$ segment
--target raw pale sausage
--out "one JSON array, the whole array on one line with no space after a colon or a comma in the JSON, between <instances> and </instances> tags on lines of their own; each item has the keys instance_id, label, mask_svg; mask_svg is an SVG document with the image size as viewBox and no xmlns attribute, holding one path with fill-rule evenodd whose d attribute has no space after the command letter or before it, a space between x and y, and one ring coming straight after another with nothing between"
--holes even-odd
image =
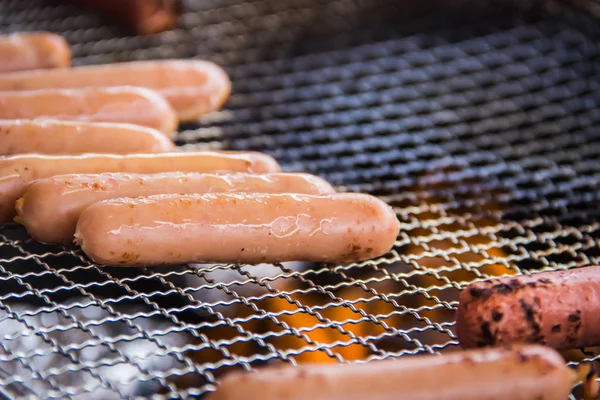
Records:
<instances>
[{"instance_id":1,"label":"raw pale sausage","mask_svg":"<svg viewBox=\"0 0 600 400\"><path fill-rule=\"evenodd\" d=\"M457 332L461 345L466 348L521 342L535 342L545 344L558 349L574 348L600 345L600 265L572 270L548 272L492 279L471 284L461 292L457 316Z\"/></svg>"},{"instance_id":2,"label":"raw pale sausage","mask_svg":"<svg viewBox=\"0 0 600 400\"><path fill-rule=\"evenodd\" d=\"M283 193L326 194L335 192L330 184L318 177L306 174L279 173L267 174L213 174L172 172L156 174L134 174L112 173L93 175L61 175L39 180L32 184L23 197L17 201L18 221L24 225L32 236L40 241L50 243L67 243L72 242L78 218L81 213L87 206L102 200L121 197L133 197L173 193L209 193L232 192Z\"/></svg>"},{"instance_id":3,"label":"raw pale sausage","mask_svg":"<svg viewBox=\"0 0 600 400\"><path fill-rule=\"evenodd\" d=\"M83 211L78 222L75 237L77 242L92 260L109 265L157 265L199 262L253 263L293 261L346 262L363 260L383 255L394 245L399 229L399 223L393 211L386 203L370 195L351 193L325 195L275 194L241 194L222 193L199 195L160 195L147 197L107 200L93 204Z\"/></svg>"},{"instance_id":4,"label":"raw pale sausage","mask_svg":"<svg viewBox=\"0 0 600 400\"><path fill-rule=\"evenodd\" d=\"M0 73L50 68L59 68L71 66L71 51L69 45L61 36L46 32L36 32L32 33L18 33L0 36Z\"/></svg>"},{"instance_id":5,"label":"raw pale sausage","mask_svg":"<svg viewBox=\"0 0 600 400\"><path fill-rule=\"evenodd\" d=\"M113 122L130 123L154 128L170 135L175 131L178 122L176 114L163 97L151 90L133 87L113 88L50 89L41 90L0 92L0 119L26 119L45 118L89 122Z\"/></svg>"},{"instance_id":6,"label":"raw pale sausage","mask_svg":"<svg viewBox=\"0 0 600 400\"><path fill-rule=\"evenodd\" d=\"M202 115L220 108L229 95L231 86L228 76L219 66L208 61L194 60L165 60L163 61L146 61L77 67L63 70L46 70L18 72L0 75L0 89L5 91L68 88L131 86L143 87L155 90L167 99L182 121L188 121L196 119Z\"/></svg>"},{"instance_id":7,"label":"raw pale sausage","mask_svg":"<svg viewBox=\"0 0 600 400\"><path fill-rule=\"evenodd\" d=\"M175 146L172 141L160 132L150 128L130 124L78 122L74 122L54 120L0 120L0 155L11 155L29 153L55 154L108 153L120 154L164 152L175 151Z\"/></svg>"},{"instance_id":8,"label":"raw pale sausage","mask_svg":"<svg viewBox=\"0 0 600 400\"><path fill-rule=\"evenodd\" d=\"M0 222L9 221L15 214L15 201L24 194L33 181L57 175L76 173L128 172L137 173L152 173L180 171L185 172L254 172L258 173L279 172L280 168L276 161L271 157L260 153L224 152L201 151L194 152L118 155L100 154L90 154L67 156L35 155L23 155L0 158Z\"/></svg>"},{"instance_id":9,"label":"raw pale sausage","mask_svg":"<svg viewBox=\"0 0 600 400\"><path fill-rule=\"evenodd\" d=\"M495 348L452 353L441 356L408 356L393 360L379 361L363 364L340 365L308 364L298 367L271 367L254 373L240 372L228 375L218 384L216 392L208 396L210 400L365 400L387 400L391 399L420 400L566 400L577 378L576 374L568 368L560 355L554 350L536 345Z\"/></svg>"}]
</instances>

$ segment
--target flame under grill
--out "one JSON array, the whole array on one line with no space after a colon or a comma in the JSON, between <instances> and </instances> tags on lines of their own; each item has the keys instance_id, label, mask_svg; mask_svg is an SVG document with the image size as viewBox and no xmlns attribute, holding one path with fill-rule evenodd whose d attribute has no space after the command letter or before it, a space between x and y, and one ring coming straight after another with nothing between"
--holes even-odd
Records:
<instances>
[{"instance_id":1,"label":"flame under grill","mask_svg":"<svg viewBox=\"0 0 600 400\"><path fill-rule=\"evenodd\" d=\"M233 79L233 94L225 110L182 128L176 139L182 149L262 150L276 157L287 170L299 170L321 175L342 190L374 193L393 206L403 227L392 252L381 258L357 264L328 266L297 263L258 266L202 265L161 268L101 268L89 262L77 248L48 246L33 241L15 224L0 225L0 396L103 399L136 397L181 398L200 396L212 390L218 377L236 368L252 369L278 363L327 362L358 362L456 350L454 316L459 290L471 282L495 276L574 267L600 263L600 23L594 19L595 2L531 2L519 10L498 2L456 1L454 10L430 14L410 3L391 0L201 0L185 2L182 19L176 30L152 37L131 37L98 17L70 6L38 0L0 1L2 31L50 30L62 33L73 46L76 64L93 64L142 59L196 57L210 59L224 66ZM598 357L592 348L564 353L571 362ZM481 3L495 3L491 11Z\"/></svg>"}]
</instances>

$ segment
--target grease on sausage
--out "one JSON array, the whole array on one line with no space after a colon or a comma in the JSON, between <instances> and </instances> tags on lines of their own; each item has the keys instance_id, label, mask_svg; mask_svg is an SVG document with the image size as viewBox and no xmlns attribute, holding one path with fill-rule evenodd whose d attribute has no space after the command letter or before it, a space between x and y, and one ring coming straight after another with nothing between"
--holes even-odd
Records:
<instances>
[{"instance_id":1,"label":"grease on sausage","mask_svg":"<svg viewBox=\"0 0 600 400\"><path fill-rule=\"evenodd\" d=\"M0 158L0 222L9 221L15 214L15 201L24 194L33 181L51 176L75 173L93 173L116 172L147 173L172 172L176 171L189 172L254 172L258 173L279 172L280 168L276 161L271 157L265 154L249 152L224 152L201 151L193 152L118 155L106 154L90 154L65 156L49 155L25 155L11 156Z\"/></svg>"},{"instance_id":2,"label":"grease on sausage","mask_svg":"<svg viewBox=\"0 0 600 400\"><path fill-rule=\"evenodd\" d=\"M173 193L210 193L233 192L283 193L325 194L334 193L333 188L326 181L313 175L288 173L254 174L239 173L235 174L215 174L174 172L155 174L128 174L122 173L61 175L39 180L32 184L23 197L17 201L18 221L23 224L34 238L40 241L50 243L67 243L72 242L78 218L81 213L87 206L102 200L121 197L133 197Z\"/></svg>"},{"instance_id":3,"label":"grease on sausage","mask_svg":"<svg viewBox=\"0 0 600 400\"><path fill-rule=\"evenodd\" d=\"M221 193L200 195L161 195L145 197L107 200L93 204L81 213L77 226L75 237L85 253L94 261L109 265L158 265L203 262L252 263L294 261L337 262L359 261L383 255L393 246L399 230L399 223L392 209L379 199L365 194L347 193L318 196L294 194L242 194Z\"/></svg>"}]
</instances>

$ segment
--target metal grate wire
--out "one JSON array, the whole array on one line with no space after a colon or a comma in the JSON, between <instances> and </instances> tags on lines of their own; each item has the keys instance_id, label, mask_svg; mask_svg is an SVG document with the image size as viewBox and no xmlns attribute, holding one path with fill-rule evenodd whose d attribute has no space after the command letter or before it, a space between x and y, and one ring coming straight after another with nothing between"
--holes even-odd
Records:
<instances>
[{"instance_id":1,"label":"metal grate wire","mask_svg":"<svg viewBox=\"0 0 600 400\"><path fill-rule=\"evenodd\" d=\"M184 150L209 148L264 151L276 157L286 169L310 172L326 178L343 191L362 191L377 195L393 206L403 227L392 252L383 257L357 264L205 265L131 269L100 267L89 262L77 247L57 247L36 243L16 224L0 226L0 395L8 398L101 399L147 397L158 399L200 397L213 390L217 378L230 371L283 363L324 362L360 362L459 349L453 326L458 291L471 282L495 276L574 267L599 263L600 212L597 206L600 196L600 25L594 18L595 2L530 2L518 9L501 2L456 1L452 10L442 10L442 2L426 12L410 2L387 0L198 0L185 2L185 12L177 29L152 37L133 37L100 18L70 6L39 0L4 0L0 2L0 25L3 31L51 30L63 34L73 46L76 65L177 57L206 57L226 67L235 89L226 109L182 128L175 141ZM598 357L593 348L565 352L569 362Z\"/></svg>"}]
</instances>

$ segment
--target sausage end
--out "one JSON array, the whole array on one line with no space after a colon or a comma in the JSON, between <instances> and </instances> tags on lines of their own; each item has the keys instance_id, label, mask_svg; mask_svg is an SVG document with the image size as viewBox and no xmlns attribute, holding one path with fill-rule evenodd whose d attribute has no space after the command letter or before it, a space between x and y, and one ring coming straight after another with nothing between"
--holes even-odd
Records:
<instances>
[{"instance_id":1,"label":"sausage end","mask_svg":"<svg viewBox=\"0 0 600 400\"><path fill-rule=\"evenodd\" d=\"M62 36L50 33L41 33L42 37L49 44L48 51L48 63L47 67L52 68L65 68L70 66L72 55L70 46Z\"/></svg>"},{"instance_id":2,"label":"sausage end","mask_svg":"<svg viewBox=\"0 0 600 400\"><path fill-rule=\"evenodd\" d=\"M205 84L202 88L202 95L199 95L195 102L184 107L176 107L179 119L183 122L192 122L204 115L218 110L222 107L229 97L231 92L231 81L225 71L218 65L209 61L201 60L196 61L186 61L192 63L198 71L206 76Z\"/></svg>"}]
</instances>

